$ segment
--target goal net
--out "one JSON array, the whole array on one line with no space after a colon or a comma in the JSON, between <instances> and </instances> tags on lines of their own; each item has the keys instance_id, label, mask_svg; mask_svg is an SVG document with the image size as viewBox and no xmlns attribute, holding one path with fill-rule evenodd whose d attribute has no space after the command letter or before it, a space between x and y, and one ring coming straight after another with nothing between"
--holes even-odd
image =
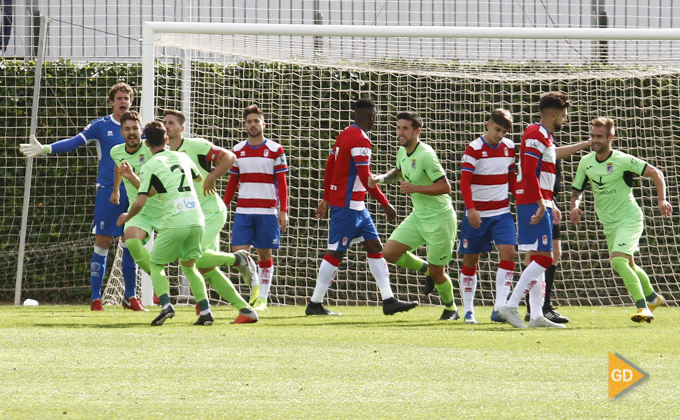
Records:
<instances>
[{"instance_id":1,"label":"goal net","mask_svg":"<svg viewBox=\"0 0 680 420\"><path fill-rule=\"evenodd\" d=\"M356 27L281 25L244 25L236 30L217 24L168 24L155 27L152 61L146 56L143 72L152 66L155 83L152 99L148 83L143 86L142 111L147 119L160 116L164 108L183 109L189 116L189 136L203 137L228 149L244 139L241 110L256 103L265 111L265 136L283 145L289 158L290 226L275 257L276 272L269 300L274 304L304 304L312 294L319 264L327 244L328 220L317 220L313 214L322 196L324 165L335 138L352 121L351 102L361 96L374 99L380 116L370 135L373 144L372 171L381 174L394 167L398 145L395 134L396 112L409 109L420 113L425 123L420 137L437 151L452 186L452 195L459 222L464 208L458 185L461 158L467 144L483 133L490 111L500 107L510 110L516 121L508 136L518 145L525 127L538 119L538 97L546 91L562 91L574 102L563 130L555 135L559 145L588 139L591 120L599 115L614 118L617 131L616 148L638 156L665 172L670 201L678 196L678 103L680 91L680 62L677 58L678 33L644 31L588 30L577 34L583 39L564 39L568 34L547 30L463 28L459 34L454 28ZM562 257L556 277L553 300L559 305L619 305L632 303L623 283L611 269L605 238L595 216L591 193L584 193L584 220L578 227L567 221L572 177L582 153L563 161L562 192L555 198L562 213ZM677 271L679 250L677 215L665 220L657 210L654 187L649 178L638 178L634 192L645 215L645 230L637 263L646 270L658 290L673 304L680 302ZM349 305L377 304L380 298L366 262L365 251L359 246L350 249L327 296L330 303ZM393 185L382 188L398 211L397 221L387 223L377 202L369 197L367 203L384 241L411 210L410 199ZM421 275L390 265L392 286L401 299L428 301L419 292L425 280ZM494 252L481 258L477 303L492 304L498 254ZM461 257L456 251L448 271L457 289ZM222 249L229 250L231 219L223 230ZM244 294L249 291L231 275ZM415 252L425 257L424 248ZM437 296L428 302L439 303ZM622 39L634 35L640 39Z\"/></svg>"}]
</instances>

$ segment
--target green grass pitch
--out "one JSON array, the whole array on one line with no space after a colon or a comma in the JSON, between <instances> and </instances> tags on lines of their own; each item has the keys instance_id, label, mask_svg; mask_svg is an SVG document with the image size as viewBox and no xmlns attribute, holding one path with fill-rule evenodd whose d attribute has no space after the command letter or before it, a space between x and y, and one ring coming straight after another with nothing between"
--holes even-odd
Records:
<instances>
[{"instance_id":1,"label":"green grass pitch","mask_svg":"<svg viewBox=\"0 0 680 420\"><path fill-rule=\"evenodd\" d=\"M230 307L215 307L216 324L210 327L194 327L194 308L179 306L177 315L160 328L149 325L159 308L147 313L136 313L109 306L104 313L93 313L85 306L50 306L28 307L0 306L0 418L73 419L115 418L202 419L229 418L282 419L459 419L463 418L496 419L564 418L569 419L680 418L680 307L657 308L652 324L635 324L629 320L633 308L565 307L560 310L572 319L567 330L519 330L489 321L490 308L477 308L478 325L438 321L440 307L419 307L408 313L384 317L380 307L330 307L345 314L341 317L305 317L303 307L270 307L256 325L230 325L237 311ZM617 352L650 375L648 379L618 399L608 400L608 352Z\"/></svg>"}]
</instances>

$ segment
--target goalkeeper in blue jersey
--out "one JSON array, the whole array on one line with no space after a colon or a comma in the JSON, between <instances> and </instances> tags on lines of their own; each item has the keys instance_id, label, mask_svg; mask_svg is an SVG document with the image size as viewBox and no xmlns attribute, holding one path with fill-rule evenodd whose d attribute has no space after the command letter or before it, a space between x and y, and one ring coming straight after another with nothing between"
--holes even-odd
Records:
<instances>
[{"instance_id":1,"label":"goalkeeper in blue jersey","mask_svg":"<svg viewBox=\"0 0 680 420\"><path fill-rule=\"evenodd\" d=\"M86 126L83 131L74 137L43 146L33 135L30 139L30 143L20 145L21 152L28 158L34 158L45 154L70 152L81 146L93 143L96 145L99 166L96 186L97 190L95 201L93 232L96 235L91 263L90 279L91 285L91 311L103 311L101 300L101 291L106 269L107 258L112 238L123 234L123 227L115 225L119 215L128 209L128 199L123 186L119 204L110 203L110 199L114 182L114 163L110 155L110 150L113 146L124 143L120 122L122 114L128 111L133 100L134 93L131 87L124 83L118 83L109 90L109 101L113 110L112 114L95 120ZM136 266L130 253L123 242L122 270L125 282L125 300L124 307L135 310L144 310L140 301L136 299ZM131 306L129 302L135 302L135 307Z\"/></svg>"},{"instance_id":2,"label":"goalkeeper in blue jersey","mask_svg":"<svg viewBox=\"0 0 680 420\"><path fill-rule=\"evenodd\" d=\"M634 177L639 175L651 177L656 188L658 209L663 216L668 217L672 214L672 207L666 199L666 188L663 173L645 161L611 148L615 133L613 120L601 117L594 120L591 135L593 152L583 157L580 162L573 183L570 216L571 222L578 224L583 211L579 209L582 192L589 182L591 184L596 213L602 225L611 257L611 266L622 278L637 307L637 312L630 318L635 322L651 322L654 318L652 311L665 302L664 298L655 292L645 271L634 263L633 255L638 251L638 243L644 229L644 221L643 214L632 193L632 182Z\"/></svg>"}]
</instances>

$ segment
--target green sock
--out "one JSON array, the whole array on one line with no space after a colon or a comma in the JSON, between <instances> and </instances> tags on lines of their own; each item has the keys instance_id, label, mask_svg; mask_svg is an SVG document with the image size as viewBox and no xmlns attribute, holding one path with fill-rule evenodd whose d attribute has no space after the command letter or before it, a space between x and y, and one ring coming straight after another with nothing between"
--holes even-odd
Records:
<instances>
[{"instance_id":1,"label":"green sock","mask_svg":"<svg viewBox=\"0 0 680 420\"><path fill-rule=\"evenodd\" d=\"M648 302L652 301L656 298L656 294L652 287L648 276L644 270L640 267L634 264L633 269L639 280L645 297Z\"/></svg>"},{"instance_id":2,"label":"green sock","mask_svg":"<svg viewBox=\"0 0 680 420\"><path fill-rule=\"evenodd\" d=\"M168 280L164 272L164 266L152 263L150 263L150 273L154 290L156 294L159 298L163 307L168 303L170 303L169 294L169 289L170 289Z\"/></svg>"},{"instance_id":3,"label":"green sock","mask_svg":"<svg viewBox=\"0 0 680 420\"><path fill-rule=\"evenodd\" d=\"M419 271L427 265L427 262L420 258L416 256L412 253L407 251L395 262L396 265L402 267L416 271Z\"/></svg>"},{"instance_id":4,"label":"green sock","mask_svg":"<svg viewBox=\"0 0 680 420\"><path fill-rule=\"evenodd\" d=\"M203 274L205 281L212 286L214 290L228 302L238 309L251 308L248 304L236 290L231 281L217 268L207 273Z\"/></svg>"},{"instance_id":5,"label":"green sock","mask_svg":"<svg viewBox=\"0 0 680 420\"><path fill-rule=\"evenodd\" d=\"M643 291L641 285L640 279L634 270L630 267L628 259L623 257L615 257L611 259L611 264L615 271L621 276L626 287L633 299L636 303L644 299Z\"/></svg>"},{"instance_id":6,"label":"green sock","mask_svg":"<svg viewBox=\"0 0 680 420\"><path fill-rule=\"evenodd\" d=\"M125 241L131 254L134 260L140 268L148 274L150 274L150 253L144 246L141 240L132 238Z\"/></svg>"},{"instance_id":7,"label":"green sock","mask_svg":"<svg viewBox=\"0 0 680 420\"><path fill-rule=\"evenodd\" d=\"M187 267L182 265L182 269L189 283L191 291L194 296L196 301L200 303L202 301L207 299L207 293L205 283L203 278L196 268L197 267Z\"/></svg>"},{"instance_id":8,"label":"green sock","mask_svg":"<svg viewBox=\"0 0 680 420\"><path fill-rule=\"evenodd\" d=\"M447 281L441 284L434 284L441 298L442 302L446 309L455 310L456 306L454 300L453 284L447 274Z\"/></svg>"},{"instance_id":9,"label":"green sock","mask_svg":"<svg viewBox=\"0 0 680 420\"><path fill-rule=\"evenodd\" d=\"M200 269L216 267L224 265L234 266L236 262L236 256L232 253L226 253L218 251L210 250L204 250L202 256L196 262L196 267Z\"/></svg>"}]
</instances>

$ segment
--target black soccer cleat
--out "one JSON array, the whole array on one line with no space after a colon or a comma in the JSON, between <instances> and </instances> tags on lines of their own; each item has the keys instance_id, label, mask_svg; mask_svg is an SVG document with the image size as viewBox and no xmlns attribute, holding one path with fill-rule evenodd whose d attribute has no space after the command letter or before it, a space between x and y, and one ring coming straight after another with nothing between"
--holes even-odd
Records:
<instances>
[{"instance_id":1,"label":"black soccer cleat","mask_svg":"<svg viewBox=\"0 0 680 420\"><path fill-rule=\"evenodd\" d=\"M209 313L205 315L200 315L198 319L193 325L211 326L213 324L214 320L212 313Z\"/></svg>"},{"instance_id":2,"label":"black soccer cleat","mask_svg":"<svg viewBox=\"0 0 680 420\"><path fill-rule=\"evenodd\" d=\"M383 313L386 315L392 315L399 312L405 312L410 310L419 305L420 304L416 301L409 302L405 301L401 301L393 297L388 299L383 300Z\"/></svg>"},{"instance_id":3,"label":"black soccer cleat","mask_svg":"<svg viewBox=\"0 0 680 420\"><path fill-rule=\"evenodd\" d=\"M453 310L444 309L443 313L439 319L441 321L452 321L459 320L460 318L460 314L458 310L452 311Z\"/></svg>"},{"instance_id":4,"label":"black soccer cleat","mask_svg":"<svg viewBox=\"0 0 680 420\"><path fill-rule=\"evenodd\" d=\"M163 308L158 316L152 321L151 325L154 326L162 326L166 319L173 318L175 314L175 312L174 308L171 304L166 307L168 308Z\"/></svg>"},{"instance_id":5,"label":"black soccer cleat","mask_svg":"<svg viewBox=\"0 0 680 420\"><path fill-rule=\"evenodd\" d=\"M339 313L333 312L324 307L322 303L316 303L310 301L306 308L305 314L309 316L311 315L332 316L340 316L343 314Z\"/></svg>"},{"instance_id":6,"label":"black soccer cleat","mask_svg":"<svg viewBox=\"0 0 680 420\"><path fill-rule=\"evenodd\" d=\"M436 287L434 281L431 276L426 276L426 282L422 292L425 296L427 296L434 291Z\"/></svg>"},{"instance_id":7,"label":"black soccer cleat","mask_svg":"<svg viewBox=\"0 0 680 420\"><path fill-rule=\"evenodd\" d=\"M545 318L555 323L564 324L568 323L569 319L565 316L560 314L556 311L553 309L545 312L544 315Z\"/></svg>"}]
</instances>

